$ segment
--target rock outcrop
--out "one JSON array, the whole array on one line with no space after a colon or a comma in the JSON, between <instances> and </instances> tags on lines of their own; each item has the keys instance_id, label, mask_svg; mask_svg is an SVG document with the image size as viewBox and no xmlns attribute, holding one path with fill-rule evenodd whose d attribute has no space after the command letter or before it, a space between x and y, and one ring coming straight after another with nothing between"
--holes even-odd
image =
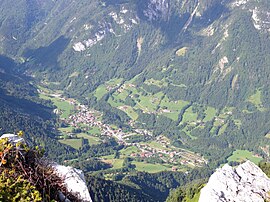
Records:
<instances>
[{"instance_id":1,"label":"rock outcrop","mask_svg":"<svg viewBox=\"0 0 270 202\"><path fill-rule=\"evenodd\" d=\"M58 164L54 162L51 162L45 159L40 159L40 163L39 164L43 166L52 168L55 175L61 179L62 179L63 186L67 189L66 190L78 199L77 201L88 202L92 202L86 183L83 172L81 170L68 166L68 167L61 165ZM0 137L0 139L4 138L8 138L8 142L12 144L17 146L17 143L24 143L25 145L25 141L23 138L13 134L5 134ZM70 200L59 190L58 189L60 199L65 202L69 202L72 200Z\"/></svg>"},{"instance_id":2,"label":"rock outcrop","mask_svg":"<svg viewBox=\"0 0 270 202\"><path fill-rule=\"evenodd\" d=\"M235 168L232 167L227 164L218 170L210 177L209 181L205 187L201 191L199 202L264 202L268 197L268 193L270 190L270 180L262 170L252 162L248 161Z\"/></svg>"},{"instance_id":3,"label":"rock outcrop","mask_svg":"<svg viewBox=\"0 0 270 202\"><path fill-rule=\"evenodd\" d=\"M14 144L19 143L25 143L25 140L22 138L16 135L12 134L3 134L0 138L0 139L4 138L8 138L9 141Z\"/></svg>"},{"instance_id":4,"label":"rock outcrop","mask_svg":"<svg viewBox=\"0 0 270 202\"><path fill-rule=\"evenodd\" d=\"M68 191L77 196L80 201L87 202L92 202L86 183L83 172L80 170L69 166L67 167L62 165L56 164L52 165L52 167L55 171L55 172L59 177L63 179L65 185Z\"/></svg>"},{"instance_id":5,"label":"rock outcrop","mask_svg":"<svg viewBox=\"0 0 270 202\"><path fill-rule=\"evenodd\" d=\"M148 4L148 6L146 10L144 10L144 14L149 20L150 21L154 21L163 19L163 20L167 18L168 17L169 9L169 1L167 0L150 0Z\"/></svg>"}]
</instances>

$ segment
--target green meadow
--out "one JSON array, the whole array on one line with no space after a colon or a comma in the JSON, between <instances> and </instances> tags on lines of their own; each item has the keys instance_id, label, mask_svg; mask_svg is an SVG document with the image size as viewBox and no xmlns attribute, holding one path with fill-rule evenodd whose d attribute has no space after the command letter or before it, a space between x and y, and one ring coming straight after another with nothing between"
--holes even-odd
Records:
<instances>
[{"instance_id":1,"label":"green meadow","mask_svg":"<svg viewBox=\"0 0 270 202\"><path fill-rule=\"evenodd\" d=\"M74 106L68 102L61 99L57 97L55 97L48 95L40 94L39 97L46 100L51 100L55 106L56 106L59 111L60 109L60 118L68 118L72 113L73 108L74 110Z\"/></svg>"},{"instance_id":2,"label":"green meadow","mask_svg":"<svg viewBox=\"0 0 270 202\"><path fill-rule=\"evenodd\" d=\"M258 164L262 159L261 157L257 157L253 155L253 153L247 150L237 150L233 152L232 156L231 156L226 160L229 162L234 161L238 162L242 162L248 160L249 160L258 165Z\"/></svg>"},{"instance_id":3,"label":"green meadow","mask_svg":"<svg viewBox=\"0 0 270 202\"><path fill-rule=\"evenodd\" d=\"M146 172L153 173L164 171L170 171L171 169L171 167L167 167L163 165L159 164L154 164L142 162L132 162L132 165L133 163L136 167L137 172L138 171L142 171Z\"/></svg>"},{"instance_id":4,"label":"green meadow","mask_svg":"<svg viewBox=\"0 0 270 202\"><path fill-rule=\"evenodd\" d=\"M82 139L63 139L59 140L60 143L68 145L72 147L73 147L73 148L78 150L82 145Z\"/></svg>"}]
</instances>

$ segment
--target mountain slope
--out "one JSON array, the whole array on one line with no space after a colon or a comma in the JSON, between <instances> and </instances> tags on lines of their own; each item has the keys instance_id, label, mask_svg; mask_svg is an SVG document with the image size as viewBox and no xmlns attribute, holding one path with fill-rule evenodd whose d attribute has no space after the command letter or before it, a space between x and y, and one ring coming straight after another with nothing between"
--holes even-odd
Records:
<instances>
[{"instance_id":1,"label":"mountain slope","mask_svg":"<svg viewBox=\"0 0 270 202\"><path fill-rule=\"evenodd\" d=\"M29 83L31 79L25 75L21 75L17 70L22 67L7 57L0 56L0 101L1 105L0 110L1 117L0 124L1 133L7 133L16 132L22 130L25 132L27 140L32 145L40 145L47 149L48 151L47 155L54 159L60 160L67 154L72 152L73 150L58 143L55 139L56 132L54 128L55 126L55 118L52 112L52 104L49 102L38 98L36 88Z\"/></svg>"}]
</instances>

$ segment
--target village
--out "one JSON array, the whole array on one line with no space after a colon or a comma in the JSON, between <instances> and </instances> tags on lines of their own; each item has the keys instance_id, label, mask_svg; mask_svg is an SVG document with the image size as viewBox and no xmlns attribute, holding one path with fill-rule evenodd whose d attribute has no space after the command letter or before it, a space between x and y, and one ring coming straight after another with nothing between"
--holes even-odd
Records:
<instances>
[{"instance_id":1,"label":"village","mask_svg":"<svg viewBox=\"0 0 270 202\"><path fill-rule=\"evenodd\" d=\"M130 157L136 158L137 157L144 159L155 157L160 158L164 163L168 163L174 165L180 164L193 167L198 166L202 166L208 162L205 159L199 155L187 150L177 148L172 146L167 138L163 136L153 137L152 132L142 129L135 129L130 133L125 133L120 129L116 129L109 125L102 122L100 118L97 114L101 115L101 113L95 110L89 108L85 105L80 104L73 99L69 99L61 97L62 100L68 102L74 106L74 113L70 115L67 119L62 119L67 125L74 128L78 128L83 130L86 129L86 130L92 127L98 127L101 132L101 137L105 136L114 138L118 143L129 147L133 146L137 148L141 152L134 152L130 154ZM156 147L151 145L146 142L138 142L134 143L128 141L130 137L134 135L146 136L154 142L160 146ZM75 135L71 133L69 134L72 138ZM172 167L172 170L176 171L176 167Z\"/></svg>"}]
</instances>

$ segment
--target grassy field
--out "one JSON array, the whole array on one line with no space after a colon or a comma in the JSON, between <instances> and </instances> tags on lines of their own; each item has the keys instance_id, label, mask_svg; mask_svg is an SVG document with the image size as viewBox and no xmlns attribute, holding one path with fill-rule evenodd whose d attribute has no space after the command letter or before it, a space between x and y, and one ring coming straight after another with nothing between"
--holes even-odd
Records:
<instances>
[{"instance_id":1,"label":"grassy field","mask_svg":"<svg viewBox=\"0 0 270 202\"><path fill-rule=\"evenodd\" d=\"M46 88L42 86L37 86L37 88L47 94L50 92L49 89Z\"/></svg>"},{"instance_id":2,"label":"grassy field","mask_svg":"<svg viewBox=\"0 0 270 202\"><path fill-rule=\"evenodd\" d=\"M167 149L166 148L162 146L163 145L159 143L154 141L152 141L148 143L152 148L164 150L169 150Z\"/></svg>"},{"instance_id":3,"label":"grassy field","mask_svg":"<svg viewBox=\"0 0 270 202\"><path fill-rule=\"evenodd\" d=\"M62 101L58 99L54 99L53 101L54 103L57 107L57 108L61 110L62 114L59 116L62 118L68 118L71 114L71 110L75 109L74 108L74 106L65 101Z\"/></svg>"},{"instance_id":4,"label":"grassy field","mask_svg":"<svg viewBox=\"0 0 270 202\"><path fill-rule=\"evenodd\" d=\"M73 128L74 127L64 127L62 128L58 128L59 131L63 133L71 133Z\"/></svg>"},{"instance_id":5,"label":"grassy field","mask_svg":"<svg viewBox=\"0 0 270 202\"><path fill-rule=\"evenodd\" d=\"M124 160L122 159L114 159L112 164L114 169L118 169L122 167L123 163Z\"/></svg>"},{"instance_id":6,"label":"grassy field","mask_svg":"<svg viewBox=\"0 0 270 202\"><path fill-rule=\"evenodd\" d=\"M106 163L108 163L112 165L113 167L113 169L118 169L122 167L124 159L115 159L114 160L113 155L108 155L110 156L104 156L102 161Z\"/></svg>"},{"instance_id":7,"label":"grassy field","mask_svg":"<svg viewBox=\"0 0 270 202\"><path fill-rule=\"evenodd\" d=\"M88 140L90 145L94 145L99 144L101 143L100 139L98 137L94 137L85 133L79 133L81 134L77 134L78 139L79 138L83 138Z\"/></svg>"},{"instance_id":8,"label":"grassy field","mask_svg":"<svg viewBox=\"0 0 270 202\"><path fill-rule=\"evenodd\" d=\"M122 90L122 92L117 92L114 94L114 98L117 100L120 100L125 101L125 100L129 94L127 90Z\"/></svg>"},{"instance_id":9,"label":"grassy field","mask_svg":"<svg viewBox=\"0 0 270 202\"><path fill-rule=\"evenodd\" d=\"M140 152L140 151L137 147L133 146L130 146L120 151L120 158L115 160L114 155L103 156L102 159L103 162L111 164L113 166L112 169L117 169L122 168L123 164L125 158L130 157L131 154ZM138 171L143 171L151 173L155 173L163 171L171 171L171 169L173 165L167 164L155 164L143 162L132 161L132 164L136 166L135 170L136 169ZM187 167L178 165L178 170L183 172L186 171ZM156 145L149 143L153 146L156 146L156 148L164 148L160 146L162 145Z\"/></svg>"},{"instance_id":10,"label":"grassy field","mask_svg":"<svg viewBox=\"0 0 270 202\"><path fill-rule=\"evenodd\" d=\"M136 165L136 170L139 171L143 171L151 173L154 173L164 171L170 171L171 169L170 167L166 167L162 165L158 164L153 164L142 162L132 162L132 164Z\"/></svg>"},{"instance_id":11,"label":"grassy field","mask_svg":"<svg viewBox=\"0 0 270 202\"><path fill-rule=\"evenodd\" d=\"M131 146L126 148L124 149L123 149L120 151L121 155L126 156L124 157L128 157L133 153L137 153L141 151L136 147L135 146Z\"/></svg>"},{"instance_id":12,"label":"grassy field","mask_svg":"<svg viewBox=\"0 0 270 202\"><path fill-rule=\"evenodd\" d=\"M140 102L135 106L137 106L143 110L143 111L150 112L155 112L157 109L161 99L164 94L161 92L158 93L153 95L148 95L146 96L140 95L139 100L140 98Z\"/></svg>"},{"instance_id":13,"label":"grassy field","mask_svg":"<svg viewBox=\"0 0 270 202\"><path fill-rule=\"evenodd\" d=\"M164 81L160 80L162 81L156 80L151 78L151 79L146 80L144 83L148 85L155 85L159 87L164 87L168 86L168 83Z\"/></svg>"},{"instance_id":14,"label":"grassy field","mask_svg":"<svg viewBox=\"0 0 270 202\"><path fill-rule=\"evenodd\" d=\"M178 119L178 116L181 109L189 103L186 101L181 100L175 101L169 101L168 97L166 96L164 96L160 103L160 107L163 109L169 110L169 112L166 112L163 110L162 114L167 117L175 121Z\"/></svg>"},{"instance_id":15,"label":"grassy field","mask_svg":"<svg viewBox=\"0 0 270 202\"><path fill-rule=\"evenodd\" d=\"M71 114L71 112L74 108L74 106L68 102L66 101L61 100L60 98L49 96L42 94L40 94L39 97L46 100L51 100L53 103L61 112L60 118L68 118Z\"/></svg>"},{"instance_id":16,"label":"grassy field","mask_svg":"<svg viewBox=\"0 0 270 202\"><path fill-rule=\"evenodd\" d=\"M251 95L248 100L250 102L257 106L261 105L262 104L261 99L261 91L258 90L254 93L256 94Z\"/></svg>"},{"instance_id":17,"label":"grassy field","mask_svg":"<svg viewBox=\"0 0 270 202\"><path fill-rule=\"evenodd\" d=\"M119 78L121 79L114 79L110 80L104 84L101 85L95 90L94 95L97 99L98 100L100 100L105 94L109 92L108 88L114 88L121 83L123 79Z\"/></svg>"},{"instance_id":18,"label":"grassy field","mask_svg":"<svg viewBox=\"0 0 270 202\"><path fill-rule=\"evenodd\" d=\"M161 115L167 116L166 117L171 119L175 121L179 120L178 119L178 117L179 113L177 112L165 112Z\"/></svg>"},{"instance_id":19,"label":"grassy field","mask_svg":"<svg viewBox=\"0 0 270 202\"><path fill-rule=\"evenodd\" d=\"M122 101L114 97L112 98L111 96L108 100L108 103L113 107L119 108L117 107L122 106L123 106L124 102L122 99Z\"/></svg>"},{"instance_id":20,"label":"grassy field","mask_svg":"<svg viewBox=\"0 0 270 202\"><path fill-rule=\"evenodd\" d=\"M170 101L167 96L164 96L164 97L160 103L160 107L165 107L169 110L174 111L179 111L185 106L189 103L189 102L181 100L175 101Z\"/></svg>"},{"instance_id":21,"label":"grassy field","mask_svg":"<svg viewBox=\"0 0 270 202\"><path fill-rule=\"evenodd\" d=\"M100 128L98 127L93 127L88 131L90 134L99 135L101 134Z\"/></svg>"},{"instance_id":22,"label":"grassy field","mask_svg":"<svg viewBox=\"0 0 270 202\"><path fill-rule=\"evenodd\" d=\"M218 135L222 135L225 131L228 125L228 123L224 124L219 130Z\"/></svg>"},{"instance_id":23,"label":"grassy field","mask_svg":"<svg viewBox=\"0 0 270 202\"><path fill-rule=\"evenodd\" d=\"M80 139L63 139L58 141L61 142L63 144L69 145L70 146L76 149L79 149L82 145L82 140Z\"/></svg>"},{"instance_id":24,"label":"grassy field","mask_svg":"<svg viewBox=\"0 0 270 202\"><path fill-rule=\"evenodd\" d=\"M94 95L97 99L98 100L99 100L108 92L105 85L101 85L95 90Z\"/></svg>"},{"instance_id":25,"label":"grassy field","mask_svg":"<svg viewBox=\"0 0 270 202\"><path fill-rule=\"evenodd\" d=\"M197 119L198 114L197 113L193 113L192 111L192 107L189 107L185 112L183 116L183 122L190 122L198 120Z\"/></svg>"},{"instance_id":26,"label":"grassy field","mask_svg":"<svg viewBox=\"0 0 270 202\"><path fill-rule=\"evenodd\" d=\"M228 162L235 161L240 162L244 161L249 160L256 164L258 164L262 159L262 158L254 156L252 153L252 152L245 150L238 150L234 151L232 156L230 156L227 160Z\"/></svg>"},{"instance_id":27,"label":"grassy field","mask_svg":"<svg viewBox=\"0 0 270 202\"><path fill-rule=\"evenodd\" d=\"M133 110L133 107L126 105L122 106L119 106L118 108L126 113L132 120L136 120L138 118L138 114Z\"/></svg>"},{"instance_id":28,"label":"grassy field","mask_svg":"<svg viewBox=\"0 0 270 202\"><path fill-rule=\"evenodd\" d=\"M170 101L167 96L166 97L162 91L153 95L149 93L146 95L142 95L142 93L138 91L135 87L128 83L125 83L121 88L121 92L116 92L109 98L108 103L112 106L122 110L130 117L135 121L138 117L138 116L134 109L140 109L147 113L156 112L158 108L164 109L159 112L169 118L176 121L178 118L179 111L189 103L182 100L174 101ZM147 84L151 84L159 86L163 86L166 85L166 82L154 80L155 79L150 79L146 81ZM129 96L134 100L136 104L134 108L130 106L124 104L126 97ZM137 97L134 96L137 95Z\"/></svg>"},{"instance_id":29,"label":"grassy field","mask_svg":"<svg viewBox=\"0 0 270 202\"><path fill-rule=\"evenodd\" d=\"M211 107L207 107L207 109L205 111L206 116L204 116L206 117L202 120L206 122L208 121L211 121L214 117L216 114L217 110L215 108Z\"/></svg>"},{"instance_id":30,"label":"grassy field","mask_svg":"<svg viewBox=\"0 0 270 202\"><path fill-rule=\"evenodd\" d=\"M116 101L119 100L119 99L124 101L128 95L129 94L128 90L129 91L131 92L131 96L137 104L134 108L138 109L142 109L143 111L150 112L155 112L159 104L159 102L164 94L161 92L158 93L153 95L147 94L149 95L142 95L142 93L138 92L138 90L134 87L127 85L125 85L125 90L118 94L114 94L114 98L116 98ZM139 97L135 98L134 99L134 95L136 95Z\"/></svg>"},{"instance_id":31,"label":"grassy field","mask_svg":"<svg viewBox=\"0 0 270 202\"><path fill-rule=\"evenodd\" d=\"M111 86L119 85L123 80L123 78L118 78L120 79L112 79L106 82L106 85Z\"/></svg>"},{"instance_id":32,"label":"grassy field","mask_svg":"<svg viewBox=\"0 0 270 202\"><path fill-rule=\"evenodd\" d=\"M267 109L265 107L264 109L261 99L261 92L262 91L258 90L254 93L256 94L251 95L248 100L248 101L252 103L256 106L258 110L263 111Z\"/></svg>"}]
</instances>

